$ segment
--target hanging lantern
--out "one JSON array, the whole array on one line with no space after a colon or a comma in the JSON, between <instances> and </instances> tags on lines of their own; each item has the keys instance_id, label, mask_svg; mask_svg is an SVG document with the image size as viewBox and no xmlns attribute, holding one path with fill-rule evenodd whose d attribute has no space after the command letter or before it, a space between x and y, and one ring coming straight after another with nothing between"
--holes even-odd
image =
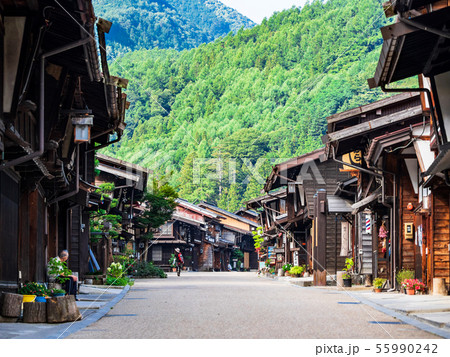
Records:
<instances>
[{"instance_id":1,"label":"hanging lantern","mask_svg":"<svg viewBox=\"0 0 450 357\"><path fill-rule=\"evenodd\" d=\"M72 118L72 123L75 127L74 136L74 142L89 142L90 140L90 132L91 128L93 125L93 117L92 115L88 115L86 116L76 117Z\"/></svg>"},{"instance_id":2,"label":"hanging lantern","mask_svg":"<svg viewBox=\"0 0 450 357\"><path fill-rule=\"evenodd\" d=\"M410 202L407 204L407 210L412 211L414 208L413 204Z\"/></svg>"}]
</instances>

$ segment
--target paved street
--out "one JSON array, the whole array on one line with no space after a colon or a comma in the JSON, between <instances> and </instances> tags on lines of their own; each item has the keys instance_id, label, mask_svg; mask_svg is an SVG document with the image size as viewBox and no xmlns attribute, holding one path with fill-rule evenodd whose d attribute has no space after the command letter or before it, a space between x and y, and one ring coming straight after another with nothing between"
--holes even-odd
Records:
<instances>
[{"instance_id":1,"label":"paved street","mask_svg":"<svg viewBox=\"0 0 450 357\"><path fill-rule=\"evenodd\" d=\"M102 319L67 338L275 338L435 338L436 336L403 323L372 308L359 303L344 293L331 290L311 288L301 288L267 279L256 277L255 273L184 273L180 278L170 273L168 279L137 280L126 296Z\"/></svg>"}]
</instances>

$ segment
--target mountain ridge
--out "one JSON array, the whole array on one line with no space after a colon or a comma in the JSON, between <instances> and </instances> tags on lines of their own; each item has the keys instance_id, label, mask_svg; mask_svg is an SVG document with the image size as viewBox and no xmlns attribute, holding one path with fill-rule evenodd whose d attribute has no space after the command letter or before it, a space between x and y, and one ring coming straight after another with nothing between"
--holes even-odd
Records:
<instances>
[{"instance_id":1,"label":"mountain ridge","mask_svg":"<svg viewBox=\"0 0 450 357\"><path fill-rule=\"evenodd\" d=\"M312 151L322 146L321 137L326 131L326 116L386 97L379 89L369 90L366 80L372 76L378 60L382 40L379 28L388 23L384 16L381 5L382 0L370 0L356 3L350 0L329 0L325 2L315 0L301 9L293 8L276 14L253 28L239 31L188 51L162 50L142 50L127 54L112 67L112 71L131 80L127 94L131 104L128 112L126 133L120 143L112 145L106 150L107 154L146 166L178 188L180 196L191 201L204 200L218 204L222 208L234 211L246 200L259 195L265 179L274 163Z\"/></svg>"},{"instance_id":2,"label":"mountain ridge","mask_svg":"<svg viewBox=\"0 0 450 357\"><path fill-rule=\"evenodd\" d=\"M235 32L242 27L249 28L255 25L252 21L234 10L215 0L140 0L136 1L130 0L92 0L96 15L113 22L107 41L107 51L110 58L114 58L134 50L143 49L160 48L181 50L195 48L201 44L210 42L230 32Z\"/></svg>"}]
</instances>

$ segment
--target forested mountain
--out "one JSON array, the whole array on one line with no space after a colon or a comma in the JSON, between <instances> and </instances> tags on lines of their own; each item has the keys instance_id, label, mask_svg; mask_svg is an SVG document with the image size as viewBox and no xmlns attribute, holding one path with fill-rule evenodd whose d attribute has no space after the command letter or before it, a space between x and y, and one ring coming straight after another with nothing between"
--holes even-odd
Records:
<instances>
[{"instance_id":1,"label":"forested mountain","mask_svg":"<svg viewBox=\"0 0 450 357\"><path fill-rule=\"evenodd\" d=\"M233 9L227 7L217 0L93 0L96 15L113 22L108 38L108 51L110 57L116 57L133 50L142 49L160 48L182 50L196 47L202 43L208 43L221 36L226 36L230 31L237 32L241 27L250 28L256 24Z\"/></svg>"},{"instance_id":2,"label":"forested mountain","mask_svg":"<svg viewBox=\"0 0 450 357\"><path fill-rule=\"evenodd\" d=\"M188 51L162 50L141 50L126 55L115 64L113 71L118 75L131 80L127 92L131 105L128 114L126 134L121 142L108 148L105 153L152 168L159 175L165 175L179 190L180 196L191 201L202 199L217 203L223 208L233 210L245 200L259 195L262 185L257 179L265 178L273 164L269 159L284 160L321 147L321 136L326 132L325 117L379 99L385 94L378 90L369 90L366 79L373 77L382 41L379 29L386 21L381 4L383 0L329 0L325 3L317 0L300 10L295 8L277 14L260 25ZM223 162L223 171L215 171ZM249 174L257 171L261 176Z\"/></svg>"}]
</instances>

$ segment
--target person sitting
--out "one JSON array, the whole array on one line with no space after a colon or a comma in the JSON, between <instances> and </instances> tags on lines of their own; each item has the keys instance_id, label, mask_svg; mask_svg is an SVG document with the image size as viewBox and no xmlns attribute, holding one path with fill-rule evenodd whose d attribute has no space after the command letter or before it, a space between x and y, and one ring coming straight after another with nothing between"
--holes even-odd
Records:
<instances>
[{"instance_id":1,"label":"person sitting","mask_svg":"<svg viewBox=\"0 0 450 357\"><path fill-rule=\"evenodd\" d=\"M76 301L80 301L77 297L77 280L78 280L77 276L73 275L65 275L64 276L62 272L61 273L58 277L59 278L65 278L65 284L64 288L68 295L74 295ZM56 260L61 262L65 262L69 259L69 254L68 250L62 250L56 258ZM62 267L59 268L62 270Z\"/></svg>"}]
</instances>

